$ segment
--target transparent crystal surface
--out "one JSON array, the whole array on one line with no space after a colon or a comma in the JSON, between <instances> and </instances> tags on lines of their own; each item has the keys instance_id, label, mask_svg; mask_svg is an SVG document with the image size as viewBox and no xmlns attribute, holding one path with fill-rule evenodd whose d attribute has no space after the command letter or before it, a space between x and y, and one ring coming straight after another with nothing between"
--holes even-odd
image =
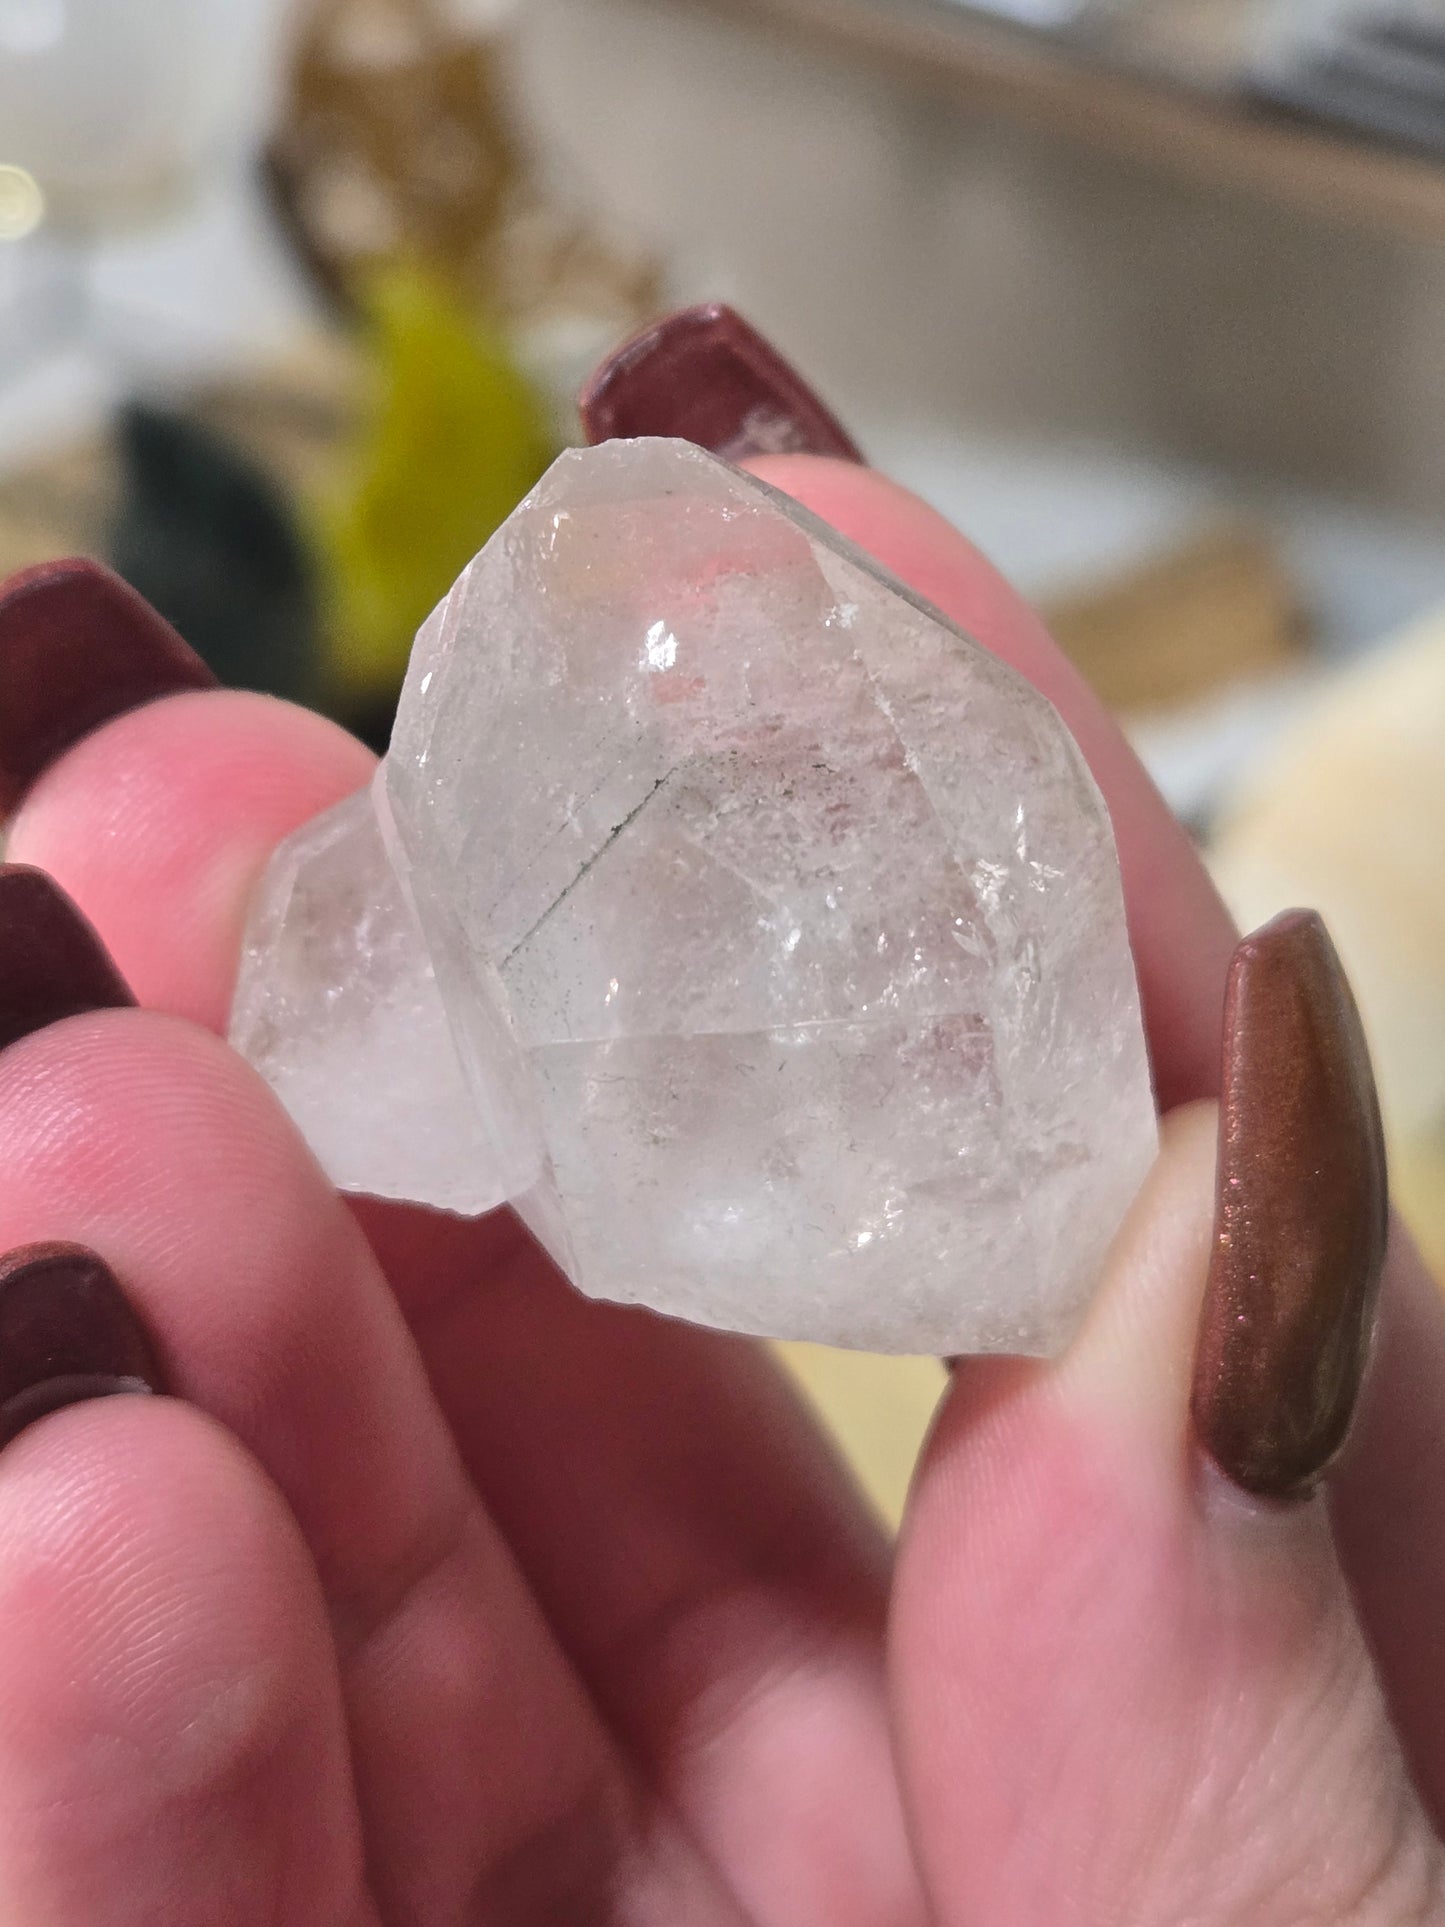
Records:
<instances>
[{"instance_id":1,"label":"transparent crystal surface","mask_svg":"<svg viewBox=\"0 0 1445 1927\"><path fill-rule=\"evenodd\" d=\"M511 1177L488 1141L467 1085L427 952L385 848L370 792L363 792L326 812L288 839L273 859L248 926L230 1039L265 1074L334 1181L344 1189L397 1198L423 1199L458 1213L478 1214L506 1200Z\"/></svg>"},{"instance_id":2,"label":"transparent crystal surface","mask_svg":"<svg viewBox=\"0 0 1445 1927\"><path fill-rule=\"evenodd\" d=\"M1057 1351L1082 1315L1106 1246L1155 1149L1154 1113L1113 839L1105 807L1068 732L1046 699L797 506L686 443L640 440L565 453L472 564L417 638L391 748L374 790L298 833L273 860L249 932L232 1037L272 1081L339 1184L473 1212L509 1196L581 1290L732 1329L889 1351Z\"/></svg>"}]
</instances>

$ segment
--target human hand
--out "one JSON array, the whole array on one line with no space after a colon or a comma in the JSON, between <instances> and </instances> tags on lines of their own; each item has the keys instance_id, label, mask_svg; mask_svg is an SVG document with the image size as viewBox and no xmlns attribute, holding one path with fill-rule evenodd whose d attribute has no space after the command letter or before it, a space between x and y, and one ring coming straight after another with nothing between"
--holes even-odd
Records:
<instances>
[{"instance_id":1,"label":"human hand","mask_svg":"<svg viewBox=\"0 0 1445 1927\"><path fill-rule=\"evenodd\" d=\"M85 926L25 870L0 881L0 1251L0 1356L12 1439L0 1454L0 1916L34 1927L311 1927L564 1921L742 1927L1047 1927L1445 1920L1437 1826L1445 1794L1440 1637L1445 1590L1445 1317L1402 1236L1392 1246L1375 1368L1329 1496L1303 1496L1350 1413L1368 1262L1294 1270L1304 1329L1339 1368L1330 1382L1275 1337L1232 1374L1220 1366L1221 1259L1211 1262L1220 1002L1235 938L1200 868L1119 735L1016 597L938 517L859 465L800 452L754 462L1047 690L1078 736L1114 812L1166 1132L1159 1164L1119 1238L1096 1307L1064 1360L960 1362L918 1477L895 1559L795 1400L758 1347L576 1297L504 1213L475 1224L335 1197L267 1091L220 1042L248 890L279 837L368 779L368 753L318 717L204 681L122 591L72 570L0 596L0 764L24 791L8 854L53 873L91 919L142 1006L136 1011ZM801 390L746 391L776 373L677 336L682 373L649 383L646 358L591 406L653 409L633 430L690 432L741 458L760 407L804 446L847 456ZM1323 1077L1339 1104L1309 1142L1343 1174L1315 1261L1373 1209L1357 1087ZM36 1419L38 1405L162 1372L174 1399L91 1398ZM1316 1061L1349 1062L1348 1011L1314 1002ZM1275 1133L1267 1173L1287 1208L1299 1145ZM1284 1267L1259 1272L1259 1331L1277 1310ZM1288 938L1285 976L1325 955L1309 931ZM105 1261L25 1255L63 1238ZM1233 1079L1231 1117L1259 1111ZM1226 1473L1292 1498L1250 1498Z\"/></svg>"}]
</instances>

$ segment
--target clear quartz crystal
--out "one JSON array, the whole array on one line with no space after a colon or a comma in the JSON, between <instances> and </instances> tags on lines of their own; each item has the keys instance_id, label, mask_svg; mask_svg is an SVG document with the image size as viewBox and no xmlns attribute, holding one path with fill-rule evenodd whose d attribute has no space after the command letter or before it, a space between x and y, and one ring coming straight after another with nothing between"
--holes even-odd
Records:
<instances>
[{"instance_id":1,"label":"clear quartz crystal","mask_svg":"<svg viewBox=\"0 0 1445 1927\"><path fill-rule=\"evenodd\" d=\"M892 1352L1056 1351L1071 1335L1157 1142L1150 1082L1109 815L1068 731L1045 698L824 526L766 486L683 442L636 440L565 453L470 566L417 638L390 752L372 788L296 834L272 860L249 929L232 1030L341 1186L477 1213L508 1197L581 1290L725 1328Z\"/></svg>"}]
</instances>

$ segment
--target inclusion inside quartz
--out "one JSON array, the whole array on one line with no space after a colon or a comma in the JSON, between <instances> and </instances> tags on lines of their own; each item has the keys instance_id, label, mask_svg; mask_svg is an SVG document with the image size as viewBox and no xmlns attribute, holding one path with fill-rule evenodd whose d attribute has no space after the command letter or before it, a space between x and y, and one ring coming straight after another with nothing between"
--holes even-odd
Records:
<instances>
[{"instance_id":1,"label":"inclusion inside quartz","mask_svg":"<svg viewBox=\"0 0 1445 1927\"><path fill-rule=\"evenodd\" d=\"M271 1083L340 1187L476 1214L509 1200L580 1290L731 1330L900 1352L1057 1352L1079 1323L1110 1239L1156 1148L1155 1116L1114 843L1106 808L1065 725L1042 695L794 503L685 442L644 440L566 452L486 546L417 636L391 747L371 788L299 830L272 858L248 928L231 1039Z\"/></svg>"}]
</instances>

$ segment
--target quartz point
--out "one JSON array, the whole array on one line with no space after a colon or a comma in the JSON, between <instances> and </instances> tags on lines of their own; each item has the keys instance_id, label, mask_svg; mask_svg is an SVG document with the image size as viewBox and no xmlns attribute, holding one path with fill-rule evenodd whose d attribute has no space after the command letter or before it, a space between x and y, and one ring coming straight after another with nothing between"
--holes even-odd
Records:
<instances>
[{"instance_id":1,"label":"quartz point","mask_svg":"<svg viewBox=\"0 0 1445 1927\"><path fill-rule=\"evenodd\" d=\"M1156 1117L1108 811L1067 729L1046 698L841 538L780 494L683 441L636 440L565 452L475 559L417 636L390 749L371 787L301 829L274 856L252 909L231 1038L273 1086L340 1187L478 1214L508 1199L580 1290L727 1329L883 1351L1056 1353L1080 1322L1110 1240L1156 1149Z\"/></svg>"}]
</instances>

